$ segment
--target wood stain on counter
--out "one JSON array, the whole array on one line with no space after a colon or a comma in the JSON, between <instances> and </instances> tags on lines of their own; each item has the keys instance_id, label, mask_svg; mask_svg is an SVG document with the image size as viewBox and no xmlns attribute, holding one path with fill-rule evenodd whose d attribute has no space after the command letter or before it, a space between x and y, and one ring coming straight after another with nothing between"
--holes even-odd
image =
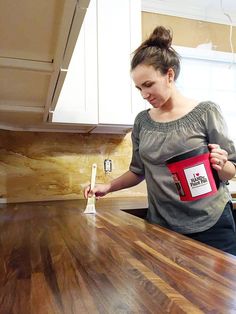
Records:
<instances>
[{"instance_id":1,"label":"wood stain on counter","mask_svg":"<svg viewBox=\"0 0 236 314\"><path fill-rule=\"evenodd\" d=\"M163 228L148 223L142 219L130 215L119 209L129 210L147 207L146 199L134 198L101 199L96 204L97 216L82 214L86 204L86 200L0 205L0 313L37 314L54 313L58 314L111 313L212 313L236 313L236 258Z\"/></svg>"}]
</instances>

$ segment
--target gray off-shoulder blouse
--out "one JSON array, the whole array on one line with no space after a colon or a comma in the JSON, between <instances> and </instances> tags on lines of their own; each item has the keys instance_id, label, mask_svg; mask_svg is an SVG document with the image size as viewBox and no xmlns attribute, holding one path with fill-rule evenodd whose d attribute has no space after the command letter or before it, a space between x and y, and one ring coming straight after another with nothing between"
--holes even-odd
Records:
<instances>
[{"instance_id":1,"label":"gray off-shoulder blouse","mask_svg":"<svg viewBox=\"0 0 236 314\"><path fill-rule=\"evenodd\" d=\"M151 119L149 114L149 110L144 110L137 115L132 132L133 153L130 165L130 170L136 174L145 176L147 186L149 209L148 207L147 220L152 223L156 223L175 231L185 234L199 232L206 230L215 224L221 215L226 204L231 198L225 182L221 182L217 193L207 197L192 201L181 201L178 194L172 177L166 165L166 160L178 155L199 147L205 146L209 143L219 144L224 149L228 152L228 159L235 163L236 161L236 153L234 144L227 134L227 127L219 107L213 102L208 101L200 103L190 112L181 118L170 122L157 122Z\"/></svg>"}]
</instances>

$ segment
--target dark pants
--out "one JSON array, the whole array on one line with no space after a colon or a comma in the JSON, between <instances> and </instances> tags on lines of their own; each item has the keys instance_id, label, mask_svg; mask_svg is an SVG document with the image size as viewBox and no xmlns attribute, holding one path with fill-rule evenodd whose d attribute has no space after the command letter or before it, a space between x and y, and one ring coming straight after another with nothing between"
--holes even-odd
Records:
<instances>
[{"instance_id":1,"label":"dark pants","mask_svg":"<svg viewBox=\"0 0 236 314\"><path fill-rule=\"evenodd\" d=\"M225 207L223 212L216 224L207 230L206 231L190 234L185 235L193 239L201 242L236 256L236 239L235 224L232 212L232 206L231 202L228 202Z\"/></svg>"}]
</instances>

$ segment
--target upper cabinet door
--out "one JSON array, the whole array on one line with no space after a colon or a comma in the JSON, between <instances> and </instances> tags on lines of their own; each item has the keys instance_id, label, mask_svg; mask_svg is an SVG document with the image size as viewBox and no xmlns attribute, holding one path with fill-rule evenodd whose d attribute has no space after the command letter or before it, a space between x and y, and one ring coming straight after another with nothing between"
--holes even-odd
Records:
<instances>
[{"instance_id":1,"label":"upper cabinet door","mask_svg":"<svg viewBox=\"0 0 236 314\"><path fill-rule=\"evenodd\" d=\"M97 21L96 17L97 7L96 1L91 1L84 20L72 57L69 66L68 71L62 71L60 76L65 76L65 80L52 117L52 122L87 124L98 124L98 110L97 71Z\"/></svg>"},{"instance_id":2,"label":"upper cabinet door","mask_svg":"<svg viewBox=\"0 0 236 314\"><path fill-rule=\"evenodd\" d=\"M61 73L60 77L65 80L58 100L52 116L52 122L84 124L93 124L97 126L95 131L102 132L110 132L102 127L109 125L111 132L116 132L123 131L131 127L138 112L144 109L144 104L131 79L130 70L131 53L135 50L140 43L141 39L141 0L91 0L84 22L67 72ZM113 126L118 127L114 129Z\"/></svg>"},{"instance_id":3,"label":"upper cabinet door","mask_svg":"<svg viewBox=\"0 0 236 314\"><path fill-rule=\"evenodd\" d=\"M137 0L100 0L98 3L98 77L99 103L99 124L115 124L132 125L136 114L143 109L143 102L137 91L134 91L134 86L131 79L130 72L130 67L131 53L137 48L141 41L141 1Z\"/></svg>"}]
</instances>

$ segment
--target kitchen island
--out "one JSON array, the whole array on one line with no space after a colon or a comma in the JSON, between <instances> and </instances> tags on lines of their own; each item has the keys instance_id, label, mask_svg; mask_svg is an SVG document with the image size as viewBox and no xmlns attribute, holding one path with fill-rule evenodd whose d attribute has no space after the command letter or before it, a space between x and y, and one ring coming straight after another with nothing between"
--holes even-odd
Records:
<instances>
[{"instance_id":1,"label":"kitchen island","mask_svg":"<svg viewBox=\"0 0 236 314\"><path fill-rule=\"evenodd\" d=\"M103 198L96 203L97 214L82 214L86 206L86 200L58 201L0 205L0 313L34 314L43 313L69 314L98 313L104 314L125 313L191 313L236 313L236 257L224 253L183 236L149 223L133 214L143 213L147 205L146 198Z\"/></svg>"}]
</instances>

